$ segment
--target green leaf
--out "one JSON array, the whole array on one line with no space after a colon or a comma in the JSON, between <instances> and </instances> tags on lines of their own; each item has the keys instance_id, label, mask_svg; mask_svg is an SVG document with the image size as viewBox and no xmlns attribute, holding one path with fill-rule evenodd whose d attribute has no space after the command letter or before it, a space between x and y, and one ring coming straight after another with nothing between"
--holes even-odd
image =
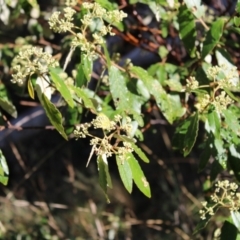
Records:
<instances>
[{"instance_id":1,"label":"green leaf","mask_svg":"<svg viewBox=\"0 0 240 240\"><path fill-rule=\"evenodd\" d=\"M210 29L207 33L206 38L203 44L202 54L201 58L204 59L214 48L219 42L221 38L223 33L224 21L221 17L214 22L213 23Z\"/></svg>"},{"instance_id":2,"label":"green leaf","mask_svg":"<svg viewBox=\"0 0 240 240\"><path fill-rule=\"evenodd\" d=\"M161 19L161 34L163 38L167 38L167 37L169 33L169 22L167 20Z\"/></svg>"},{"instance_id":3,"label":"green leaf","mask_svg":"<svg viewBox=\"0 0 240 240\"><path fill-rule=\"evenodd\" d=\"M208 85L209 83L209 78L207 76L207 68L208 70L211 65L205 62L204 63L203 61L202 66L198 67L197 71L196 72L196 78L199 82L199 85ZM206 91L208 89L204 90L205 92L205 93L209 93L207 92ZM202 90L204 89L194 89L197 90Z\"/></svg>"},{"instance_id":4,"label":"green leaf","mask_svg":"<svg viewBox=\"0 0 240 240\"><path fill-rule=\"evenodd\" d=\"M4 176L4 171L0 163L0 176Z\"/></svg>"},{"instance_id":5,"label":"green leaf","mask_svg":"<svg viewBox=\"0 0 240 240\"><path fill-rule=\"evenodd\" d=\"M131 153L129 153L125 156L127 156L127 160L130 166L132 171L133 179L135 183L141 192L146 196L150 198L151 196L151 192L149 184L138 162L135 158Z\"/></svg>"},{"instance_id":6,"label":"green leaf","mask_svg":"<svg viewBox=\"0 0 240 240\"><path fill-rule=\"evenodd\" d=\"M81 88L84 93L86 97L88 97L92 103L94 105L95 109L102 109L102 102L103 102L101 98L93 91L87 88Z\"/></svg>"},{"instance_id":7,"label":"green leaf","mask_svg":"<svg viewBox=\"0 0 240 240\"><path fill-rule=\"evenodd\" d=\"M117 134L114 134L114 137L120 139L122 141L133 143L134 143L133 139L129 137Z\"/></svg>"},{"instance_id":8,"label":"green leaf","mask_svg":"<svg viewBox=\"0 0 240 240\"><path fill-rule=\"evenodd\" d=\"M167 63L162 64L156 63L158 64L153 64L147 69L149 70L147 70L150 75L156 77L160 84L164 84L165 81L168 77L167 73L167 69L166 69L168 65L172 65L171 64L167 64Z\"/></svg>"},{"instance_id":9,"label":"green leaf","mask_svg":"<svg viewBox=\"0 0 240 240\"><path fill-rule=\"evenodd\" d=\"M106 192L107 194L107 177L105 169L105 164L101 156L98 156L97 160L99 175L99 183L105 194Z\"/></svg>"},{"instance_id":10,"label":"green leaf","mask_svg":"<svg viewBox=\"0 0 240 240\"><path fill-rule=\"evenodd\" d=\"M86 93L83 90L83 89L77 87L71 86L68 87L77 95L77 97L82 99L86 108L88 108L94 111L94 112L98 112L97 111L93 103Z\"/></svg>"},{"instance_id":11,"label":"green leaf","mask_svg":"<svg viewBox=\"0 0 240 240\"><path fill-rule=\"evenodd\" d=\"M106 57L107 63L108 68L110 68L111 64L111 61L108 49L107 48L106 43L104 43L102 44L103 48L105 57Z\"/></svg>"},{"instance_id":12,"label":"green leaf","mask_svg":"<svg viewBox=\"0 0 240 240\"><path fill-rule=\"evenodd\" d=\"M144 84L139 78L136 83L136 89L139 94L139 95L143 96L145 100L148 100L150 98L150 94L148 90Z\"/></svg>"},{"instance_id":13,"label":"green leaf","mask_svg":"<svg viewBox=\"0 0 240 240\"><path fill-rule=\"evenodd\" d=\"M196 33L195 24L195 20L193 15L191 11L189 11L186 5L182 5L179 9L178 20L179 24L180 38L181 38L186 49L192 58L193 57L196 55L194 54L195 48Z\"/></svg>"},{"instance_id":14,"label":"green leaf","mask_svg":"<svg viewBox=\"0 0 240 240\"><path fill-rule=\"evenodd\" d=\"M17 112L16 108L12 103L5 99L1 98L0 99L0 107L8 113L13 117L16 118L17 116Z\"/></svg>"},{"instance_id":15,"label":"green leaf","mask_svg":"<svg viewBox=\"0 0 240 240\"><path fill-rule=\"evenodd\" d=\"M107 183L107 187L112 188L112 184L111 177L109 171L108 163L107 158L105 154L104 154L101 156L104 164L104 166L106 177Z\"/></svg>"},{"instance_id":16,"label":"green leaf","mask_svg":"<svg viewBox=\"0 0 240 240\"><path fill-rule=\"evenodd\" d=\"M6 176L4 176L4 174L9 175L9 170L5 157L0 149L0 181L3 185L7 185L8 181L8 177Z\"/></svg>"},{"instance_id":17,"label":"green leaf","mask_svg":"<svg viewBox=\"0 0 240 240\"><path fill-rule=\"evenodd\" d=\"M238 0L236 5L235 10L238 12L236 13L240 13L240 1Z\"/></svg>"},{"instance_id":18,"label":"green leaf","mask_svg":"<svg viewBox=\"0 0 240 240\"><path fill-rule=\"evenodd\" d=\"M232 169L237 180L240 181L240 154L238 150L237 152L237 150L233 144L229 147L228 162L231 169Z\"/></svg>"},{"instance_id":19,"label":"green leaf","mask_svg":"<svg viewBox=\"0 0 240 240\"><path fill-rule=\"evenodd\" d=\"M120 72L120 70L113 66L111 66L109 72L109 79L110 89L114 102L115 105L117 109L129 109L130 101L129 96L129 92L127 88L125 76Z\"/></svg>"},{"instance_id":20,"label":"green leaf","mask_svg":"<svg viewBox=\"0 0 240 240\"><path fill-rule=\"evenodd\" d=\"M226 153L226 147L224 146L224 142L222 138L217 138L215 137L214 141L214 145L217 152L216 156L215 157L219 162L222 166L224 168L226 168L226 162L227 158Z\"/></svg>"},{"instance_id":21,"label":"green leaf","mask_svg":"<svg viewBox=\"0 0 240 240\"><path fill-rule=\"evenodd\" d=\"M206 178L204 182L203 183L202 188L204 192L208 192L211 191L212 185L212 184L209 178Z\"/></svg>"},{"instance_id":22,"label":"green leaf","mask_svg":"<svg viewBox=\"0 0 240 240\"><path fill-rule=\"evenodd\" d=\"M240 17L235 16L234 18L234 22L235 26L239 27L240 25Z\"/></svg>"},{"instance_id":23,"label":"green leaf","mask_svg":"<svg viewBox=\"0 0 240 240\"><path fill-rule=\"evenodd\" d=\"M39 11L39 6L37 0L29 0L27 1L33 8L37 8Z\"/></svg>"},{"instance_id":24,"label":"green leaf","mask_svg":"<svg viewBox=\"0 0 240 240\"><path fill-rule=\"evenodd\" d=\"M180 118L186 113L186 108L183 107L181 103L181 99L179 95L177 94L167 94L167 100L164 104L160 105L158 103L158 106L161 110L164 109L163 113L167 120L171 123ZM165 94L158 96L158 101L156 102L160 102L161 97L165 97ZM161 107L162 105L162 109Z\"/></svg>"},{"instance_id":25,"label":"green leaf","mask_svg":"<svg viewBox=\"0 0 240 240\"><path fill-rule=\"evenodd\" d=\"M130 194L132 191L132 187L133 183L132 178L132 172L129 164L127 159L120 159L119 156L116 156L116 160L120 176L125 187Z\"/></svg>"},{"instance_id":26,"label":"green leaf","mask_svg":"<svg viewBox=\"0 0 240 240\"><path fill-rule=\"evenodd\" d=\"M65 118L64 124L67 126L65 130L65 131L67 135L71 134L74 130L74 126L80 122L81 122L81 120L82 114L81 116L82 111L82 107L80 106L72 108L68 106L66 109Z\"/></svg>"},{"instance_id":27,"label":"green leaf","mask_svg":"<svg viewBox=\"0 0 240 240\"><path fill-rule=\"evenodd\" d=\"M93 65L93 61L85 54L82 54L81 57L81 62L83 71L86 78L88 82L90 81L92 72Z\"/></svg>"},{"instance_id":28,"label":"green leaf","mask_svg":"<svg viewBox=\"0 0 240 240\"><path fill-rule=\"evenodd\" d=\"M9 175L9 169L7 164L6 159L2 152L2 150L0 150L0 160L1 166L3 170L6 175Z\"/></svg>"},{"instance_id":29,"label":"green leaf","mask_svg":"<svg viewBox=\"0 0 240 240\"><path fill-rule=\"evenodd\" d=\"M82 87L87 85L87 79L84 74L83 69L83 65L84 64L80 63L77 68L76 82L76 86L81 88Z\"/></svg>"},{"instance_id":30,"label":"green leaf","mask_svg":"<svg viewBox=\"0 0 240 240\"><path fill-rule=\"evenodd\" d=\"M200 161L198 169L198 172L201 172L206 166L212 154L212 151L210 147L210 143L208 144L206 144L206 148L203 149L205 150L201 153L200 158L200 160L198 161Z\"/></svg>"},{"instance_id":31,"label":"green leaf","mask_svg":"<svg viewBox=\"0 0 240 240\"><path fill-rule=\"evenodd\" d=\"M223 115L228 128L232 130L234 132L239 131L240 129L240 127L238 119L238 115L236 113L232 112L230 108L229 109L223 110L222 113Z\"/></svg>"},{"instance_id":32,"label":"green leaf","mask_svg":"<svg viewBox=\"0 0 240 240\"><path fill-rule=\"evenodd\" d=\"M237 230L238 229L240 232L240 213L237 211L231 211L231 216L234 224ZM236 238L232 238L230 239L234 239Z\"/></svg>"},{"instance_id":33,"label":"green leaf","mask_svg":"<svg viewBox=\"0 0 240 240\"><path fill-rule=\"evenodd\" d=\"M218 138L220 135L221 124L220 117L217 113L216 111L213 111L207 114L207 121L204 123L206 124L205 127L207 130L212 132L214 136Z\"/></svg>"},{"instance_id":34,"label":"green leaf","mask_svg":"<svg viewBox=\"0 0 240 240\"><path fill-rule=\"evenodd\" d=\"M158 50L158 52L159 56L163 59L164 58L168 55L169 51L165 46L160 46Z\"/></svg>"},{"instance_id":35,"label":"green leaf","mask_svg":"<svg viewBox=\"0 0 240 240\"><path fill-rule=\"evenodd\" d=\"M99 183L105 194L108 200L107 193L107 187L108 187L112 188L112 183L111 178L109 172L108 164L107 159L105 154L101 156L98 156L97 160L99 175Z\"/></svg>"},{"instance_id":36,"label":"green leaf","mask_svg":"<svg viewBox=\"0 0 240 240\"><path fill-rule=\"evenodd\" d=\"M131 142L131 145L135 152L144 162L149 163L149 160L143 151L136 145L134 144L136 143Z\"/></svg>"},{"instance_id":37,"label":"green leaf","mask_svg":"<svg viewBox=\"0 0 240 240\"><path fill-rule=\"evenodd\" d=\"M110 91L112 95L116 109L122 109L126 108L126 111L129 107L130 101L128 94L128 88L127 90L126 80L122 73L121 74L120 70L113 66L111 66L109 72L109 77Z\"/></svg>"},{"instance_id":38,"label":"green leaf","mask_svg":"<svg viewBox=\"0 0 240 240\"><path fill-rule=\"evenodd\" d=\"M40 96L39 97L40 101L43 106L45 110L46 114L48 117L51 123L62 136L67 140L68 140L67 136L64 130L64 128L62 124L62 116L60 112L51 101L49 101L45 94L40 94L38 90L37 92ZM38 88L38 85L36 85L36 88Z\"/></svg>"},{"instance_id":39,"label":"green leaf","mask_svg":"<svg viewBox=\"0 0 240 240\"><path fill-rule=\"evenodd\" d=\"M137 111L132 111L134 110L128 112L133 115L133 119L137 121L138 125L141 127L143 127L144 123L143 118Z\"/></svg>"},{"instance_id":40,"label":"green leaf","mask_svg":"<svg viewBox=\"0 0 240 240\"><path fill-rule=\"evenodd\" d=\"M114 66L111 66L109 70L109 80L110 92L111 92L114 103L115 106L117 110L121 110L123 115L126 114L132 114L134 119L140 124L138 125L142 125L142 117L140 116L141 112L141 107L144 102L144 99L128 90L126 81L128 76L127 75L123 75L121 71Z\"/></svg>"},{"instance_id":41,"label":"green leaf","mask_svg":"<svg viewBox=\"0 0 240 240\"><path fill-rule=\"evenodd\" d=\"M191 122L190 123L185 136L184 139L184 145L185 145L183 150L184 152L184 157L185 157L189 154L193 147L195 143L198 133L199 123L199 119L198 112L197 112L192 116L187 119Z\"/></svg>"},{"instance_id":42,"label":"green leaf","mask_svg":"<svg viewBox=\"0 0 240 240\"><path fill-rule=\"evenodd\" d=\"M230 30L238 34L240 34L240 28L239 27L235 27L231 26L230 28L229 26L229 30Z\"/></svg>"},{"instance_id":43,"label":"green leaf","mask_svg":"<svg viewBox=\"0 0 240 240\"><path fill-rule=\"evenodd\" d=\"M199 116L197 111L195 114L191 116L183 122L177 127L176 132L173 139L173 143L174 147L178 149L184 153L184 157L188 155L191 151L195 143L198 134L199 120Z\"/></svg>"},{"instance_id":44,"label":"green leaf","mask_svg":"<svg viewBox=\"0 0 240 240\"><path fill-rule=\"evenodd\" d=\"M112 10L116 9L117 5L112 3L113 2L111 2L107 0L96 0L95 2L99 3L102 7L107 9L108 10Z\"/></svg>"},{"instance_id":45,"label":"green leaf","mask_svg":"<svg viewBox=\"0 0 240 240\"><path fill-rule=\"evenodd\" d=\"M180 99L178 95L168 95L158 81L148 74L148 72L140 67L134 67L136 66L132 67L131 67L130 71L140 79L142 80L148 90L154 97L159 108L170 123L173 123L173 121L182 116L185 112L185 110L181 105Z\"/></svg>"},{"instance_id":46,"label":"green leaf","mask_svg":"<svg viewBox=\"0 0 240 240\"><path fill-rule=\"evenodd\" d=\"M197 233L206 227L209 222L211 218L211 215L207 214L206 217L207 218L203 220L201 219L199 220L197 225L194 230L193 235L197 234Z\"/></svg>"},{"instance_id":47,"label":"green leaf","mask_svg":"<svg viewBox=\"0 0 240 240\"><path fill-rule=\"evenodd\" d=\"M67 136L64 130L64 128L62 124L62 116L60 112L51 101L49 101L47 97L43 94L42 95L42 103L48 117L50 121L59 133L67 140L68 140Z\"/></svg>"},{"instance_id":48,"label":"green leaf","mask_svg":"<svg viewBox=\"0 0 240 240\"><path fill-rule=\"evenodd\" d=\"M231 67L231 68L235 66L232 60L232 56L230 55L228 51L220 47L216 47L216 51L215 53L219 67L220 66L224 64L225 64L230 67Z\"/></svg>"},{"instance_id":49,"label":"green leaf","mask_svg":"<svg viewBox=\"0 0 240 240\"><path fill-rule=\"evenodd\" d=\"M233 239L231 240L236 240L236 239L238 232L237 228L231 223L227 221L224 221L224 223L221 229L221 235L220 240L228 240ZM231 215L234 220L235 218L235 213L237 213L238 214L237 218L238 224L240 219L239 217L239 214L238 212L232 212L231 210ZM234 214L234 218L233 216ZM234 223L235 225L235 222Z\"/></svg>"},{"instance_id":50,"label":"green leaf","mask_svg":"<svg viewBox=\"0 0 240 240\"><path fill-rule=\"evenodd\" d=\"M135 133L136 138L141 142L145 139L144 138L142 131L139 129L137 129Z\"/></svg>"},{"instance_id":51,"label":"green leaf","mask_svg":"<svg viewBox=\"0 0 240 240\"><path fill-rule=\"evenodd\" d=\"M6 176L0 176L0 183L1 183L6 186L8 183L9 178Z\"/></svg>"},{"instance_id":52,"label":"green leaf","mask_svg":"<svg viewBox=\"0 0 240 240\"><path fill-rule=\"evenodd\" d=\"M211 167L210 177L210 181L214 181L217 177L219 173L220 173L224 170L220 163L216 160L215 159Z\"/></svg>"},{"instance_id":53,"label":"green leaf","mask_svg":"<svg viewBox=\"0 0 240 240\"><path fill-rule=\"evenodd\" d=\"M161 16L162 18L162 12L164 11L162 7L162 5L161 7L159 3L158 5L158 1L148 1L148 6L151 10L155 16L156 19L159 23L160 19L160 14Z\"/></svg>"},{"instance_id":54,"label":"green leaf","mask_svg":"<svg viewBox=\"0 0 240 240\"><path fill-rule=\"evenodd\" d=\"M239 102L240 100L240 99L233 94L229 89L225 88L222 89L229 95L230 99L231 98L237 102Z\"/></svg>"},{"instance_id":55,"label":"green leaf","mask_svg":"<svg viewBox=\"0 0 240 240\"><path fill-rule=\"evenodd\" d=\"M171 91L182 92L183 88L182 84L177 80L169 79L165 81L165 84L167 84L171 90ZM180 103L180 98L179 101ZM171 96L173 96L172 94Z\"/></svg>"},{"instance_id":56,"label":"green leaf","mask_svg":"<svg viewBox=\"0 0 240 240\"><path fill-rule=\"evenodd\" d=\"M59 75L61 73L61 69L51 68L50 69L50 75L52 80L55 84L56 89L60 92L62 96L69 105L69 106L73 108L75 104L74 103L71 93L68 88L68 87Z\"/></svg>"},{"instance_id":57,"label":"green leaf","mask_svg":"<svg viewBox=\"0 0 240 240\"><path fill-rule=\"evenodd\" d=\"M28 83L29 84L27 84L29 96L33 99L34 99L34 89L32 83L32 82L29 78Z\"/></svg>"}]
</instances>

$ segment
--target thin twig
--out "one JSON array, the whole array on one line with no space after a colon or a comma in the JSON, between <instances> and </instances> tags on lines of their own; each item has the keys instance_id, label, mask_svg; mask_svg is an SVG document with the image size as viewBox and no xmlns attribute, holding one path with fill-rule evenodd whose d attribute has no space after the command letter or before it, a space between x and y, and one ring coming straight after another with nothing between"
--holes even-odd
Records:
<instances>
[{"instance_id":1,"label":"thin twig","mask_svg":"<svg viewBox=\"0 0 240 240\"><path fill-rule=\"evenodd\" d=\"M6 129L13 130L21 131L22 130L29 130L38 129L51 130L55 130L55 127L51 125L43 126L18 126L14 125L8 126L0 125L0 129L2 130Z\"/></svg>"},{"instance_id":2,"label":"thin twig","mask_svg":"<svg viewBox=\"0 0 240 240\"><path fill-rule=\"evenodd\" d=\"M106 235L104 230L102 222L101 222L97 216L97 207L95 203L90 199L89 202L90 209L92 214L94 218L95 223L98 234L103 240L105 236Z\"/></svg>"},{"instance_id":3,"label":"thin twig","mask_svg":"<svg viewBox=\"0 0 240 240\"><path fill-rule=\"evenodd\" d=\"M47 203L45 201L43 205L42 203L42 209L46 212L48 216L48 221L49 219L48 223L51 228L55 230L59 238L60 237L62 240L65 236L64 233L61 231L54 218Z\"/></svg>"},{"instance_id":4,"label":"thin twig","mask_svg":"<svg viewBox=\"0 0 240 240\"><path fill-rule=\"evenodd\" d=\"M12 150L12 151L14 154L18 162L22 169L26 172L27 168L17 148L15 144L11 142L10 141L10 146Z\"/></svg>"},{"instance_id":5,"label":"thin twig","mask_svg":"<svg viewBox=\"0 0 240 240\"><path fill-rule=\"evenodd\" d=\"M199 207L200 208L202 208L202 204L190 193L184 185L181 185L181 189L184 195L188 197L194 204L195 205Z\"/></svg>"},{"instance_id":6,"label":"thin twig","mask_svg":"<svg viewBox=\"0 0 240 240\"><path fill-rule=\"evenodd\" d=\"M16 185L12 192L10 192L7 196L8 199L12 198L16 190L27 180L33 175L33 173L37 171L51 156L58 150L63 147L63 145L67 142L62 142L50 151L42 159L29 171L25 174L23 179Z\"/></svg>"},{"instance_id":7,"label":"thin twig","mask_svg":"<svg viewBox=\"0 0 240 240\"><path fill-rule=\"evenodd\" d=\"M198 18L198 20L207 31L209 30L209 28L203 20L202 18Z\"/></svg>"},{"instance_id":8,"label":"thin twig","mask_svg":"<svg viewBox=\"0 0 240 240\"><path fill-rule=\"evenodd\" d=\"M175 227L174 230L178 235L182 237L182 239L186 240L190 240L192 238L184 232L183 231L183 230L177 227Z\"/></svg>"}]
</instances>

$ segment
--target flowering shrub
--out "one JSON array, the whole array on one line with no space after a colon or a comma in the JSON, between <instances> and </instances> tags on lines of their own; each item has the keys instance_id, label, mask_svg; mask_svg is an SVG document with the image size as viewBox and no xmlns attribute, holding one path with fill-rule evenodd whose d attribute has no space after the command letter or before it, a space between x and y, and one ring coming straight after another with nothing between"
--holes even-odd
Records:
<instances>
[{"instance_id":1,"label":"flowering shrub","mask_svg":"<svg viewBox=\"0 0 240 240\"><path fill-rule=\"evenodd\" d=\"M111 37L117 32L123 32L124 28L123 22L128 18L127 14L116 6L107 1L97 1L91 2L66 1L65 5L61 11L54 11L48 20L49 28L53 33L66 34L68 54L63 63L52 54L33 44L24 44L13 59L11 63L11 81L19 87L27 87L29 96L33 99L38 99L43 107L51 123L64 139L77 138L87 138L92 150L86 163L88 164L94 154L96 155L99 174L99 182L107 197L108 187L113 188L108 165L110 158L115 157L121 179L128 192L132 192L134 182L140 191L147 197L151 197L151 188L140 166L138 158L148 164L149 160L146 155L137 145L139 139L143 138L141 131L146 124L143 110L146 105L153 102L161 115L168 124L177 125L172 142L174 148L180 151L185 157L192 153L198 136L200 135L202 153L200 157L199 170L203 170L210 160L215 164L215 170L210 173L211 182L214 183L218 175L224 170L234 173L236 180L240 182L239 171L240 144L239 101L238 95L239 87L238 62L237 57L232 59L228 51L228 46L225 42L232 36L239 40L239 23L240 3L236 5L235 13L228 17L228 20L221 16L213 20L200 1L165 1L153 2L144 0L140 2L148 3L154 14L154 19L161 22L161 37L167 40L168 32L168 25L174 28L181 40L179 49L184 52L188 62L174 65L169 59L177 54L171 47L158 46L158 54L161 58L161 62L152 65L147 69L135 65L128 59L125 64L121 63L119 53L110 54L106 42L106 37ZM206 201L202 202L203 207L200 211L200 225L196 228L196 232L203 228L220 207L227 208L231 211L234 226L239 229L239 200L238 185L227 180L217 181L215 191L210 197L210 204ZM94 115L93 119L86 122L81 122L75 117L68 119L50 99L55 92L59 92L64 103L63 105L72 111L73 115L81 115L85 111ZM102 71L98 77L98 83L93 92L89 86L92 81L93 67L96 60L102 63ZM14 117L16 113L15 107L5 95L0 102L0 107ZM6 185L8 177L8 170L4 156L1 153L1 162L0 181ZM80 63L71 71L66 70L74 54L80 57ZM145 47L150 49L158 39L153 33L154 41ZM199 129L200 121L204 128L204 132L202 136ZM198 30L203 34L199 38ZM148 32L155 32L151 28ZM72 125L68 128L69 121ZM133 5L136 1L130 1Z\"/></svg>"}]
</instances>

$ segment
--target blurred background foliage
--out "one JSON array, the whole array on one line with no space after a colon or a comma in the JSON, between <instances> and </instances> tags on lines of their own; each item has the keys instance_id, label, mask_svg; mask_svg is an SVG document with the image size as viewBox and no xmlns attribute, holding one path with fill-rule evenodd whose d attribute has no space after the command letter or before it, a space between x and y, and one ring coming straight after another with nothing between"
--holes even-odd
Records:
<instances>
[{"instance_id":1,"label":"blurred background foliage","mask_svg":"<svg viewBox=\"0 0 240 240\"><path fill-rule=\"evenodd\" d=\"M85 239L175 239L214 239L214 233L222 223L221 215L215 217L204 231L194 236L192 234L196 225L200 221L198 212L201 207L200 201L208 194L209 184L208 177L210 171L207 167L204 173L198 174L199 154L200 150L196 147L188 157L183 158L181 154L172 151L171 141L175 126L170 126L159 113L154 102L149 100L143 108L145 124L142 130L145 140L139 143L150 159L150 164L142 166L152 190L152 198L147 199L136 188L130 196L124 188L115 165L110 163L110 170L113 174L114 189L108 193L111 203L107 203L104 195L98 184L98 175L95 161L91 161L89 168L85 167L91 148L84 139L65 142L57 132L48 129L38 128L15 131L13 135L6 132L0 135L0 146L7 160L10 170L10 179L7 187L1 186L0 209L0 239ZM186 65L191 59L179 37L177 16L173 1L121 0L117 1L97 0L107 8L120 8L129 15L118 28L114 28L115 36L106 39L110 54L118 53L122 56L120 62L123 66L126 59L130 58L134 64L148 69L164 85L165 78L175 81L186 77ZM38 111L40 116L34 126L43 126L49 123L44 118L38 103L29 97L26 86L20 87L11 83L11 61L22 48L29 44L41 47L50 52L63 64L69 51L69 44L71 37L67 34L55 34L49 28L47 20L54 11L63 8L64 1L45 0L0 0L0 95L11 112L7 111L2 103L0 125L5 127L8 120L14 123L27 121ZM208 25L214 18L232 15L234 9L232 1L204 1L201 6L204 13L204 22ZM235 64L239 65L239 56L236 51L239 47L239 33L228 32L227 45L235 60ZM67 70L70 74L79 62L79 52L75 51ZM80 121L81 116L72 113L67 109L62 109L71 116L69 122ZM95 62L93 76L96 80L101 72L101 64ZM202 37L203 26L198 22L198 38ZM90 86L93 90L97 83L93 79ZM202 140L201 133L198 142Z\"/></svg>"}]
</instances>

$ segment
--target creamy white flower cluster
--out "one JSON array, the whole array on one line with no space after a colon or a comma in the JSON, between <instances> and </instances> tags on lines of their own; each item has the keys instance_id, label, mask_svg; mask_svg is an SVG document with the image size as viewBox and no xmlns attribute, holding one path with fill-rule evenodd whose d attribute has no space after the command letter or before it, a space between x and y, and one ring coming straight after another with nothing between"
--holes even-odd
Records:
<instances>
[{"instance_id":1,"label":"creamy white flower cluster","mask_svg":"<svg viewBox=\"0 0 240 240\"><path fill-rule=\"evenodd\" d=\"M204 95L199 95L198 98L198 103L195 104L195 107L200 111L198 112L203 112L210 104L211 103L210 96L209 94L202 94Z\"/></svg>"},{"instance_id":2,"label":"creamy white flower cluster","mask_svg":"<svg viewBox=\"0 0 240 240\"><path fill-rule=\"evenodd\" d=\"M227 95L225 91L221 91L221 93L213 99L212 100L209 94L199 95L198 98L198 103L194 106L201 112L202 112L207 109L208 106L213 105L218 113L220 113L227 108L227 106L235 102Z\"/></svg>"},{"instance_id":3,"label":"creamy white flower cluster","mask_svg":"<svg viewBox=\"0 0 240 240\"><path fill-rule=\"evenodd\" d=\"M202 94L200 91L198 94L198 101L195 107L201 112L207 110L209 106L213 105L218 113L220 113L227 108L231 104L235 102L227 95L224 89L229 87L230 89L238 87L239 78L238 73L236 67L230 67L224 63L223 65L210 67L207 71L207 75L210 81L214 81L208 85L199 85L199 83L194 76L186 80L186 91L190 92L198 89L205 88L212 88L212 96L208 93Z\"/></svg>"},{"instance_id":4,"label":"creamy white flower cluster","mask_svg":"<svg viewBox=\"0 0 240 240\"><path fill-rule=\"evenodd\" d=\"M111 28L110 24L116 24L122 21L127 15L122 11L116 10L108 11L99 4L95 2L94 3L82 2L82 8L86 10L86 12L81 20L82 26L80 27L74 26L73 21L73 15L77 12L70 7L63 8L64 13L62 14L59 12L54 12L50 18L49 21L50 28L59 33L70 31L74 36L71 44L73 48L78 47L90 57L94 59L97 57L96 51L96 47L104 43L103 37L107 34L114 35ZM93 33L89 37L89 27L93 26L96 21L98 27L94 29ZM104 20L108 21L110 23L106 27ZM78 28L79 32L75 32Z\"/></svg>"},{"instance_id":5,"label":"creamy white flower cluster","mask_svg":"<svg viewBox=\"0 0 240 240\"><path fill-rule=\"evenodd\" d=\"M76 12L73 8L69 7L67 7L63 9L64 13L62 15L61 12L57 11L53 13L48 22L49 22L50 29L54 29L52 30L59 33L70 31L74 28L74 24L72 23L73 19L74 21L73 16Z\"/></svg>"},{"instance_id":6,"label":"creamy white flower cluster","mask_svg":"<svg viewBox=\"0 0 240 240\"><path fill-rule=\"evenodd\" d=\"M73 133L76 138L86 138L87 135L92 138L90 141L90 145L92 145L96 155L106 155L106 157L110 157L114 154L119 156L122 159L124 159L125 155L134 151L130 142L135 140L131 137L132 129L131 119L128 117L126 117L124 122L120 115L116 115L112 122L105 114L101 113L90 123L81 124L77 126ZM89 133L90 126L96 129L102 129L104 133L104 137L100 138ZM123 131L126 135L122 135Z\"/></svg>"},{"instance_id":7,"label":"creamy white flower cluster","mask_svg":"<svg viewBox=\"0 0 240 240\"><path fill-rule=\"evenodd\" d=\"M227 106L235 102L227 95L225 91L221 91L220 95L216 96L212 104L215 106L216 111L220 113L227 108Z\"/></svg>"},{"instance_id":8,"label":"creamy white flower cluster","mask_svg":"<svg viewBox=\"0 0 240 240\"><path fill-rule=\"evenodd\" d=\"M222 89L225 87L227 88L231 88L236 87L239 83L239 78L237 70L237 67L231 67L225 64L223 64L219 66L215 66L211 67L207 70L207 74L208 78L216 83L217 83L218 87Z\"/></svg>"},{"instance_id":9,"label":"creamy white flower cluster","mask_svg":"<svg viewBox=\"0 0 240 240\"><path fill-rule=\"evenodd\" d=\"M187 82L186 86L188 90L193 90L198 88L199 87L199 83L196 79L195 77L191 76L190 77L190 78L185 81Z\"/></svg>"},{"instance_id":10,"label":"creamy white flower cluster","mask_svg":"<svg viewBox=\"0 0 240 240\"><path fill-rule=\"evenodd\" d=\"M21 51L19 53L13 60L12 63L12 69L13 73L12 75L13 79L11 80L13 83L17 83L20 85L22 85L28 77L32 75L32 74L36 74L41 76L47 73L50 66L51 67L55 67L59 66L59 63L52 56L52 55L46 52L43 52L43 49L37 47L27 46Z\"/></svg>"},{"instance_id":11,"label":"creamy white flower cluster","mask_svg":"<svg viewBox=\"0 0 240 240\"><path fill-rule=\"evenodd\" d=\"M231 211L238 211L240 208L240 193L237 193L238 185L235 183L231 183L227 180L223 180L225 181L218 181L215 185L215 192L210 196L213 203L209 204L206 201L202 202L203 207L204 208L199 211L201 220L205 220L207 215L208 215L212 216L217 208L218 207L222 207L227 208Z\"/></svg>"}]
</instances>

